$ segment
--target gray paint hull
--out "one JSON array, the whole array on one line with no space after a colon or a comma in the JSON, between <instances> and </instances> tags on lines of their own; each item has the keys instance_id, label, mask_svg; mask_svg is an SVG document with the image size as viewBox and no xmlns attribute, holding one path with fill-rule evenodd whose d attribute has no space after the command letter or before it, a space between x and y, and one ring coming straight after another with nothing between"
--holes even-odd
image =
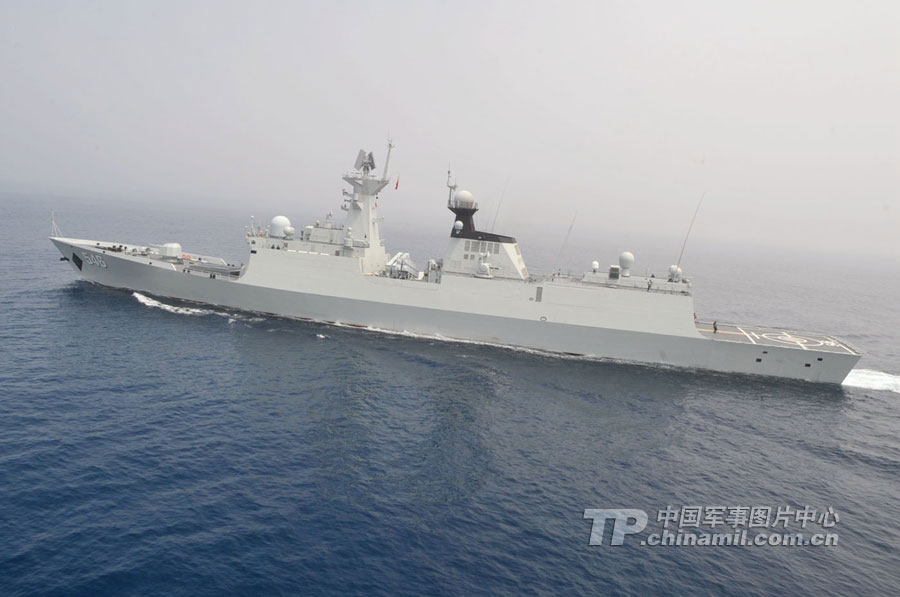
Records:
<instances>
[{"instance_id":1,"label":"gray paint hull","mask_svg":"<svg viewBox=\"0 0 900 597\"><path fill-rule=\"evenodd\" d=\"M262 313L375 328L381 330L479 342L599 358L737 373L780 377L827 383L841 383L859 359L860 355L738 343L703 337L692 328L693 304L691 298L620 290L586 295L577 288L545 286L540 304L533 302L534 284L515 281L484 281L445 276L441 284L367 276L327 263L283 255L252 259L246 275L235 281L187 274L176 267L101 251L71 239L51 238L64 257L97 254L105 266L85 262L78 271L86 279L94 283L188 301ZM291 258L298 262L293 270L285 265ZM266 274L269 268L280 273L276 277ZM659 317L660 324L653 326L652 317ZM664 323L677 317L678 325Z\"/></svg>"}]
</instances>

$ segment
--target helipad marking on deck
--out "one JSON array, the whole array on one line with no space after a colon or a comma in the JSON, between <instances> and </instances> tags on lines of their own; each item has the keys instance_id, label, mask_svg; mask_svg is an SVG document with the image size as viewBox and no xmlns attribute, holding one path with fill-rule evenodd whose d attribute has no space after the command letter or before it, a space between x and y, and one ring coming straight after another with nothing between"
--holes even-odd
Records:
<instances>
[{"instance_id":1,"label":"helipad marking on deck","mask_svg":"<svg viewBox=\"0 0 900 597\"><path fill-rule=\"evenodd\" d=\"M855 354L851 348L844 344L834 339L829 337L825 342L825 346L838 347L844 350L850 354Z\"/></svg>"},{"instance_id":2,"label":"helipad marking on deck","mask_svg":"<svg viewBox=\"0 0 900 597\"><path fill-rule=\"evenodd\" d=\"M736 327L736 329L743 333L752 344L756 344L756 342L753 338L753 337L740 327Z\"/></svg>"},{"instance_id":3,"label":"helipad marking on deck","mask_svg":"<svg viewBox=\"0 0 900 597\"><path fill-rule=\"evenodd\" d=\"M763 337L769 340L789 344L794 344L805 350L826 345L825 341L821 339L807 337L793 334L789 332L775 332L763 334Z\"/></svg>"},{"instance_id":4,"label":"helipad marking on deck","mask_svg":"<svg viewBox=\"0 0 900 597\"><path fill-rule=\"evenodd\" d=\"M710 333L726 334L741 335L741 333L739 332L723 330L724 329L719 329L718 332L714 332L711 328L707 329L703 328L698 328L697 327L698 331Z\"/></svg>"}]
</instances>

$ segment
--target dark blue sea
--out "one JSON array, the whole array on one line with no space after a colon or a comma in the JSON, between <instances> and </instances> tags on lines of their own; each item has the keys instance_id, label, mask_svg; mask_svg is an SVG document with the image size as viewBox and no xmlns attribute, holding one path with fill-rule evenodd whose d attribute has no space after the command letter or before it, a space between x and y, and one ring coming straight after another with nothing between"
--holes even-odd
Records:
<instances>
[{"instance_id":1,"label":"dark blue sea","mask_svg":"<svg viewBox=\"0 0 900 597\"><path fill-rule=\"evenodd\" d=\"M693 244L684 259L702 318L828 331L860 347L867 354L842 387L581 360L307 323L143 297L83 283L47 240L51 208L66 236L140 243L178 241L191 251L245 260L242 211L4 194L0 208L0 595L437 594L588 594L897 595L900 578L900 271L897 256L843 257L817 252ZM663 528L657 512L668 507L728 507L811 508L840 517L808 528L838 534L837 546L648 546L640 541ZM647 529L610 546L611 520L602 545L590 545L592 525L584 510L626 508L648 512ZM386 225L389 248L413 248L420 264L446 242L410 233L416 226L396 215ZM602 238L595 244L571 242L566 257L575 268L625 248ZM541 246L519 235L531 268L554 261L559 245ZM643 264L664 272L669 260L661 248L629 247ZM802 531L792 518L787 531ZM305 215L289 214L301 226Z\"/></svg>"}]
</instances>

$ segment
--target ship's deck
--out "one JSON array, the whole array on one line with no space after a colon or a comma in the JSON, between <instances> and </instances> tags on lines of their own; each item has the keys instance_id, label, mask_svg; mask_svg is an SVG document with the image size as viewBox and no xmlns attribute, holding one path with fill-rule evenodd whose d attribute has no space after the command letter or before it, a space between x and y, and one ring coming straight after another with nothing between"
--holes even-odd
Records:
<instances>
[{"instance_id":1,"label":"ship's deck","mask_svg":"<svg viewBox=\"0 0 900 597\"><path fill-rule=\"evenodd\" d=\"M714 333L712 322L696 322L696 328L701 334L710 339L773 347L785 347L825 352L859 354L856 349L842 341L833 337L821 334L808 332L798 332L751 326L722 323L717 324L718 331Z\"/></svg>"}]
</instances>

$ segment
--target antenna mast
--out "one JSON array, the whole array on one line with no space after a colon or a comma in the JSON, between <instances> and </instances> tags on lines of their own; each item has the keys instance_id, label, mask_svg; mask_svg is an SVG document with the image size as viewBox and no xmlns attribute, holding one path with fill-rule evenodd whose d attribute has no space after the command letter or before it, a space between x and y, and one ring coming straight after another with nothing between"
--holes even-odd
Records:
<instances>
[{"instance_id":1,"label":"antenna mast","mask_svg":"<svg viewBox=\"0 0 900 597\"><path fill-rule=\"evenodd\" d=\"M388 180L389 168L390 161L391 155L391 151L394 146L391 139L389 137L388 142L388 147L387 152L384 169L382 177L383 180Z\"/></svg>"},{"instance_id":2,"label":"antenna mast","mask_svg":"<svg viewBox=\"0 0 900 597\"><path fill-rule=\"evenodd\" d=\"M577 209L574 214L563 243L557 256L556 261L558 265L561 258L567 246L569 239L571 233L575 222L577 218ZM556 270L560 270L562 268L557 267Z\"/></svg>"},{"instance_id":3,"label":"antenna mast","mask_svg":"<svg viewBox=\"0 0 900 597\"><path fill-rule=\"evenodd\" d=\"M691 221L684 240L679 256L676 267L680 267L680 263L682 259L689 236L698 213L701 205L705 196L705 190L699 200Z\"/></svg>"},{"instance_id":4,"label":"antenna mast","mask_svg":"<svg viewBox=\"0 0 900 597\"><path fill-rule=\"evenodd\" d=\"M510 180L510 177L507 177L505 184L501 193L497 208L491 227L490 231L493 232L496 221L500 211L508 184Z\"/></svg>"},{"instance_id":5,"label":"antenna mast","mask_svg":"<svg viewBox=\"0 0 900 597\"><path fill-rule=\"evenodd\" d=\"M62 234L55 220L55 215L54 211L51 211L51 220L50 222L51 226L50 235L53 237L62 237Z\"/></svg>"},{"instance_id":6,"label":"antenna mast","mask_svg":"<svg viewBox=\"0 0 900 597\"><path fill-rule=\"evenodd\" d=\"M448 207L450 206L453 198L454 192L457 187L455 181L451 185L451 172L450 165L448 162L448 171L447 186L449 190L448 201Z\"/></svg>"}]
</instances>

